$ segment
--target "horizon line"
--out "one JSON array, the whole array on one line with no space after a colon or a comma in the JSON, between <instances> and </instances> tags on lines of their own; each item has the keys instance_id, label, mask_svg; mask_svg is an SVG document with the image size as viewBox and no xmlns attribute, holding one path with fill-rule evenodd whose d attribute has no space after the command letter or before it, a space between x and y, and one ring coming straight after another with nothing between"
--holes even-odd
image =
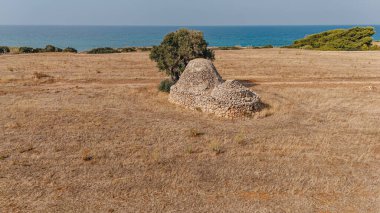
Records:
<instances>
[{"instance_id":1,"label":"horizon line","mask_svg":"<svg viewBox=\"0 0 380 213\"><path fill-rule=\"evenodd\" d=\"M66 24L0 24L0 26L60 26L64 27L66 26L71 27L76 26L80 27L81 26L108 27L257 27L264 26L262 27L271 26L277 27L285 26L283 27L292 26L380 26L380 24L268 24L246 25L107 25L85 24L72 24L74 25Z\"/></svg>"}]
</instances>

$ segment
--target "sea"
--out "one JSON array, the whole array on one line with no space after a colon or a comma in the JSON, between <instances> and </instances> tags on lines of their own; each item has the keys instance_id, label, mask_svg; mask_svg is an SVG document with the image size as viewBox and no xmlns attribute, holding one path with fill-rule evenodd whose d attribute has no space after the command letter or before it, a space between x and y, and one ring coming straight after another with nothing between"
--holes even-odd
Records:
<instances>
[{"instance_id":1,"label":"sea","mask_svg":"<svg viewBox=\"0 0 380 213\"><path fill-rule=\"evenodd\" d=\"M72 47L82 51L98 47L145 47L159 45L163 38L167 33L175 31L181 28L185 28L202 31L209 45L213 47L230 46L262 46L266 45L281 46L290 45L293 41L304 37L308 35L328 30L340 28L350 28L355 26L343 25L316 26L311 26L0 26L0 46L16 46L43 47L49 44L62 48L68 47ZM374 35L374 40L380 40L380 32ZM380 25L371 25L378 31L380 31Z\"/></svg>"}]
</instances>

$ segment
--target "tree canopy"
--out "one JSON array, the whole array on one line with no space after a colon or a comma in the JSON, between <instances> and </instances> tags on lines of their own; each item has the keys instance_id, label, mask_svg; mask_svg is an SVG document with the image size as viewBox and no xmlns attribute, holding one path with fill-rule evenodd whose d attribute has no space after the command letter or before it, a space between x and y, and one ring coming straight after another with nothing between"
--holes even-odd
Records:
<instances>
[{"instance_id":1,"label":"tree canopy","mask_svg":"<svg viewBox=\"0 0 380 213\"><path fill-rule=\"evenodd\" d=\"M164 72L171 77L172 81L176 82L190 61L197 58L204 58L214 60L214 52L207 48L208 44L205 40L202 32L184 29L180 29L165 36L163 40L159 46L155 46L151 51L150 57L153 61L157 62L157 66L159 70Z\"/></svg>"},{"instance_id":2,"label":"tree canopy","mask_svg":"<svg viewBox=\"0 0 380 213\"><path fill-rule=\"evenodd\" d=\"M351 29L340 29L332 30L316 34L310 35L302 39L295 41L292 45L288 47L292 48L311 49L326 50L346 50L350 51L357 50L369 50L372 46L373 39L372 37L375 33L374 27L356 27Z\"/></svg>"}]
</instances>

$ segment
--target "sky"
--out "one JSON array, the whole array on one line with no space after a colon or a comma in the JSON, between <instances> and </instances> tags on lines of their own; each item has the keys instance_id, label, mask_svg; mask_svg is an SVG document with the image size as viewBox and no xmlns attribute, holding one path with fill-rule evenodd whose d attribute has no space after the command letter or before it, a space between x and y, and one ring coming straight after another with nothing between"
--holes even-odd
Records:
<instances>
[{"instance_id":1,"label":"sky","mask_svg":"<svg viewBox=\"0 0 380 213\"><path fill-rule=\"evenodd\" d=\"M0 25L150 25L198 26L221 25L345 25L380 24L380 0L0 0Z\"/></svg>"}]
</instances>

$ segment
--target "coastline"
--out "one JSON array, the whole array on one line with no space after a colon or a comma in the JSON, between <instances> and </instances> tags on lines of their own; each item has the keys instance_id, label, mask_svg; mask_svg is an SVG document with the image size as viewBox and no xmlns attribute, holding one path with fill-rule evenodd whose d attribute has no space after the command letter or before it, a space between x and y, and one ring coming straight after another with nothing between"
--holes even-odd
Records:
<instances>
[{"instance_id":1,"label":"coastline","mask_svg":"<svg viewBox=\"0 0 380 213\"><path fill-rule=\"evenodd\" d=\"M166 34L177 30L180 28L186 28L202 31L210 46L220 47L225 46L231 47L238 46L259 46L272 45L277 47L291 45L293 41L304 37L308 35L329 30L341 28L347 29L358 25L333 25L323 26L315 25L309 26L304 26L213 26L156 26L152 27L146 26L72 26L0 26L0 46L29 46L35 48L42 47L47 44L52 44L58 47L64 48L68 46L72 46L81 52L99 47L111 47L115 48L122 47L145 47L158 45ZM380 32L380 25L359 25L361 26L374 26ZM374 40L380 40L380 34L378 33L374 35Z\"/></svg>"},{"instance_id":2,"label":"coastline","mask_svg":"<svg viewBox=\"0 0 380 213\"><path fill-rule=\"evenodd\" d=\"M225 46L221 47L215 46L209 46L208 48L212 50L239 50L260 49L298 49L296 48L292 48L285 46L277 46L268 45L264 46ZM90 53L91 50L79 51L74 53L83 54L113 54L117 53L138 52L143 52L150 51L153 47L154 46L149 46L147 47L133 47L115 48L105 47L115 50L114 52L100 53ZM25 54L23 53L19 53L18 49L21 47L8 47L10 48L10 52L4 54ZM374 40L373 45L374 46L380 47L380 41L375 41ZM49 52L45 52L41 51L42 52L27 52L30 54L43 53L47 53ZM352 50L355 51L380 51L377 49L375 50ZM92 50L100 49L104 49L104 47L93 48ZM328 51L335 51L340 52L345 50L328 50L326 50ZM313 49L310 51L327 51L323 50ZM41 48L36 48L37 50L41 50ZM128 50L126 51L122 51L126 49ZM57 52L61 52L63 51L59 51ZM67 47L70 48L72 47Z\"/></svg>"}]
</instances>

